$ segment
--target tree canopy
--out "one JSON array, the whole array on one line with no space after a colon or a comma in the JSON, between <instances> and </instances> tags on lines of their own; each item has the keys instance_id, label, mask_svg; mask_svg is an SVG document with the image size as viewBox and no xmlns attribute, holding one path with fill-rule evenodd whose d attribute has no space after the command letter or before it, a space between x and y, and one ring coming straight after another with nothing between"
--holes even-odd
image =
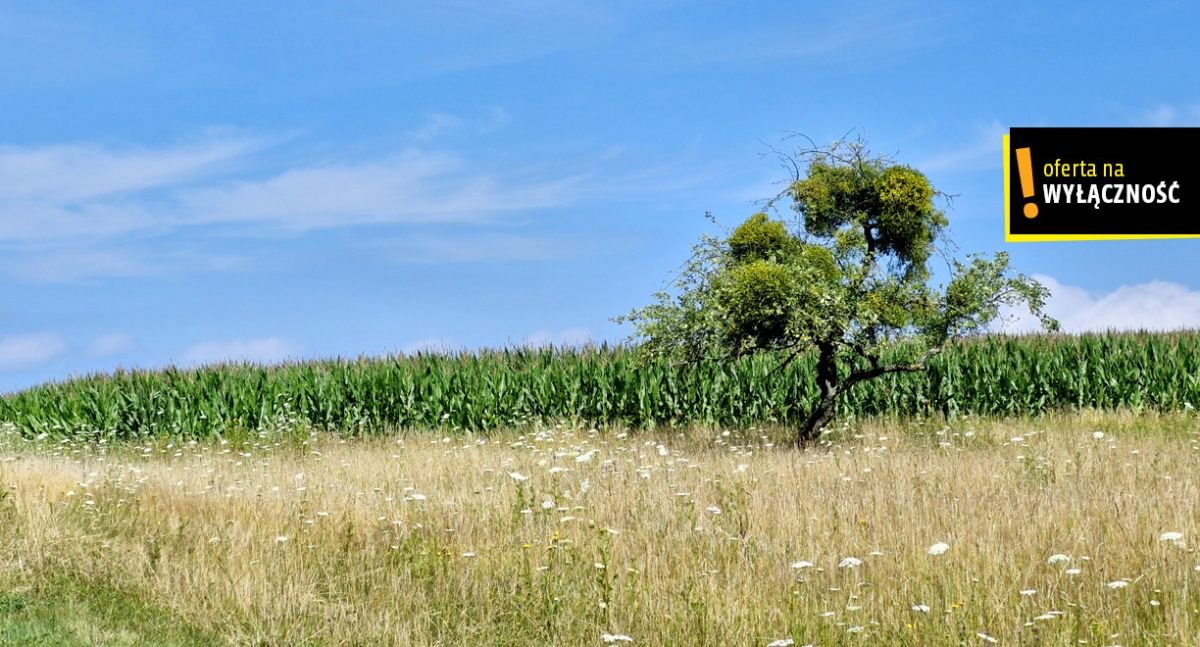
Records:
<instances>
[{"instance_id":1,"label":"tree canopy","mask_svg":"<svg viewBox=\"0 0 1200 647\"><path fill-rule=\"evenodd\" d=\"M936 204L942 196L919 170L870 153L862 142L839 142L824 148L809 148L786 156L795 172L786 190L723 237L703 236L679 274L672 291L657 293L655 302L618 319L635 325L634 340L646 355L692 361L782 349L789 361L805 351L818 353L816 376L820 398L796 439L800 444L813 440L832 417L835 398L856 383L891 372L923 370L925 361L951 340L986 330L1003 306L1025 305L1051 330L1058 325L1042 313L1047 290L1031 278L1011 271L1007 253L952 259L945 231L949 221ZM935 286L928 266L936 254L946 261L949 280ZM786 221L769 216L785 205L794 217Z\"/></svg>"}]
</instances>

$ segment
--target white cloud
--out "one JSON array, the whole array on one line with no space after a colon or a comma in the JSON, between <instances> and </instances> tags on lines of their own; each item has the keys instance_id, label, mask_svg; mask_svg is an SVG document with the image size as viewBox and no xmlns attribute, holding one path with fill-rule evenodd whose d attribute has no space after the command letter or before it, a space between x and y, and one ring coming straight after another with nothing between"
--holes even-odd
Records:
<instances>
[{"instance_id":1,"label":"white cloud","mask_svg":"<svg viewBox=\"0 0 1200 647\"><path fill-rule=\"evenodd\" d=\"M584 176L565 173L562 168L494 171L450 152L414 148L372 159L298 163L265 168L253 155L272 143L265 139L217 134L197 143L156 147L105 146L92 143L16 147L0 145L0 252L7 260L0 272L29 281L65 281L94 277L133 277L187 269L212 270L236 266L243 260L184 248L179 232L197 227L225 236L271 236L358 225L384 224L481 223L501 214L556 207L580 198ZM469 234L462 243L430 238L422 246L439 252L440 260L468 260L503 252L530 259L550 255L556 245L532 240L473 240ZM458 117L441 114L421 129L428 138L457 125ZM497 107L484 113L478 128L497 127L509 118Z\"/></svg>"},{"instance_id":2,"label":"white cloud","mask_svg":"<svg viewBox=\"0 0 1200 647\"><path fill-rule=\"evenodd\" d=\"M187 349L181 357L186 364L206 364L222 362L235 362L242 361L264 363L278 362L295 356L298 350L293 344L279 337L267 337L269 338L221 340L207 341L196 344Z\"/></svg>"},{"instance_id":3,"label":"white cloud","mask_svg":"<svg viewBox=\"0 0 1200 647\"><path fill-rule=\"evenodd\" d=\"M28 243L32 241L91 241L129 234L161 233L180 223L180 215L170 205L170 193L231 166L265 145L264 140L218 136L197 143L156 148L134 147L106 147L91 143L82 143L33 147L0 146L0 242Z\"/></svg>"},{"instance_id":4,"label":"white cloud","mask_svg":"<svg viewBox=\"0 0 1200 647\"><path fill-rule=\"evenodd\" d=\"M534 348L548 347L552 346L557 348L568 347L578 347L586 345L592 341L593 335L590 330L580 327L572 327L555 332L548 330L539 330L531 334L522 342L523 346Z\"/></svg>"},{"instance_id":5,"label":"white cloud","mask_svg":"<svg viewBox=\"0 0 1200 647\"><path fill-rule=\"evenodd\" d=\"M165 234L186 226L222 224L256 227L261 230L293 232L361 224L390 223L474 222L502 212L537 209L564 204L574 198L581 176L532 176L515 171L498 174L474 167L456 154L411 149L376 160L294 165L253 179L223 180L211 176L221 166L244 162L247 155L261 147L258 140L218 139L198 146L151 149L110 149L88 144L28 148L0 147L0 242L18 243L76 241L92 242L120 236Z\"/></svg>"},{"instance_id":6,"label":"white cloud","mask_svg":"<svg viewBox=\"0 0 1200 647\"><path fill-rule=\"evenodd\" d=\"M108 357L125 353L133 349L135 345L132 336L125 334L116 333L98 336L91 342L87 350L88 356L99 358L104 357Z\"/></svg>"},{"instance_id":7,"label":"white cloud","mask_svg":"<svg viewBox=\"0 0 1200 647\"><path fill-rule=\"evenodd\" d=\"M59 335L52 333L35 333L31 334L0 337L0 371L7 371L27 368L44 363L63 353L66 349L66 343Z\"/></svg>"},{"instance_id":8,"label":"white cloud","mask_svg":"<svg viewBox=\"0 0 1200 647\"><path fill-rule=\"evenodd\" d=\"M94 144L76 144L35 147L0 146L0 201L70 204L85 200L141 191L172 185L204 175L219 165L241 157L260 147L261 143L254 140L220 138L198 144L151 149L143 148L107 148Z\"/></svg>"},{"instance_id":9,"label":"white cloud","mask_svg":"<svg viewBox=\"0 0 1200 647\"><path fill-rule=\"evenodd\" d=\"M577 178L543 180L502 177L469 169L465 161L450 154L411 150L381 161L294 168L262 180L237 182L184 192L182 218L186 223L243 223L295 232L360 224L476 222L498 212L538 209L562 204L571 199Z\"/></svg>"},{"instance_id":10,"label":"white cloud","mask_svg":"<svg viewBox=\"0 0 1200 647\"><path fill-rule=\"evenodd\" d=\"M1053 278L1045 275L1034 275L1036 279L1050 290L1052 296L1047 300L1046 312L1058 320L1063 331L1072 333L1113 330L1145 330L1168 331L1189 328L1200 328L1200 293L1177 283L1158 281L1119 287L1111 292L1095 294L1082 288L1062 284ZM1037 330L1037 322L1028 312L1008 310L1002 313L1003 321L995 327L1003 332L1025 332Z\"/></svg>"}]
</instances>

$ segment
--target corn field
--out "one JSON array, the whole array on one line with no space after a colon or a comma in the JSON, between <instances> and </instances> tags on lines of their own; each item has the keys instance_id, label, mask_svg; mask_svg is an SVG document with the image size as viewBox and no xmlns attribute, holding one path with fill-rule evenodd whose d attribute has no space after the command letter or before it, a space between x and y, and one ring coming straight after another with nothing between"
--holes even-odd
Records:
<instances>
[{"instance_id":1,"label":"corn field","mask_svg":"<svg viewBox=\"0 0 1200 647\"><path fill-rule=\"evenodd\" d=\"M646 428L661 426L799 424L816 397L812 357L802 357L780 371L781 357L768 355L690 365L640 361L635 349L602 347L577 350L508 350L463 354L306 362L267 367L243 363L186 370L122 371L36 387L0 398L0 423L10 423L27 435L123 439L154 437L202 438L252 432L274 425L295 425L350 434L377 433L401 429L488 430L553 421ZM990 336L952 345L931 361L925 373L890 375L854 386L838 403L839 416L970 414L985 416L1029 415L1056 409L1086 408L1181 409L1200 401L1200 333L1132 333L1071 336Z\"/></svg>"}]
</instances>

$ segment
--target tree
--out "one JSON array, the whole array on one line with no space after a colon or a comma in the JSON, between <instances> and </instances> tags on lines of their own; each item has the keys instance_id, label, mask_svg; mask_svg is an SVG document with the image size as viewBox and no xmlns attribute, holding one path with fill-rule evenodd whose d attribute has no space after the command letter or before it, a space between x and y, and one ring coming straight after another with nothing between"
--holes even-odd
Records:
<instances>
[{"instance_id":1,"label":"tree","mask_svg":"<svg viewBox=\"0 0 1200 647\"><path fill-rule=\"evenodd\" d=\"M943 197L920 171L871 154L860 140L780 155L792 172L791 184L765 207L772 211L787 202L796 217L793 225L771 218L766 211L755 213L724 238L703 235L675 282L676 293L659 292L655 302L616 320L634 324L633 340L645 355L694 362L712 358L726 359L757 352L781 352L781 367L808 351L816 354L815 380L819 397L796 436L798 446L813 442L832 418L838 396L860 382L891 373L923 371L928 360L952 340L985 331L1003 306L1025 305L1052 331L1058 324L1041 312L1049 291L1029 277L1010 272L1008 255L1000 251L990 258L975 254L961 261L947 255L946 217L934 204ZM927 263L936 252L945 257L950 276L944 285L933 285Z\"/></svg>"}]
</instances>

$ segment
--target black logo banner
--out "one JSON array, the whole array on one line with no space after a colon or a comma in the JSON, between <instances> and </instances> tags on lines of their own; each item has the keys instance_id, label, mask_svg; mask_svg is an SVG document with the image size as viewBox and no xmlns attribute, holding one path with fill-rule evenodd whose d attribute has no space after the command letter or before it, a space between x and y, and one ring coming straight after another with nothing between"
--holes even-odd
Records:
<instances>
[{"instance_id":1,"label":"black logo banner","mask_svg":"<svg viewBox=\"0 0 1200 647\"><path fill-rule=\"evenodd\" d=\"M1200 149L1200 128L1012 128L1004 140L1004 162L1006 240L1013 242L1200 237L1200 162L1195 156Z\"/></svg>"}]
</instances>

